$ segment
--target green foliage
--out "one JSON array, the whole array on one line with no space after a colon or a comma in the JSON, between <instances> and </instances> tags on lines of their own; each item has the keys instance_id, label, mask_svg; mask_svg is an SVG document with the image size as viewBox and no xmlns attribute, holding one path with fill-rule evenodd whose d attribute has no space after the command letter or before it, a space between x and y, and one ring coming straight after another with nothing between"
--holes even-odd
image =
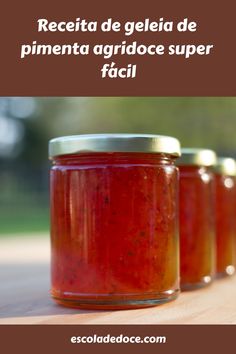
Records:
<instances>
[{"instance_id":1,"label":"green foliage","mask_svg":"<svg viewBox=\"0 0 236 354\"><path fill-rule=\"evenodd\" d=\"M30 234L34 232L48 232L49 228L49 214L48 209L41 210L31 209L26 209L22 210L19 209L10 211L9 210L1 212L0 221L0 237L2 233L5 236L18 233L21 234L23 233Z\"/></svg>"},{"instance_id":2,"label":"green foliage","mask_svg":"<svg viewBox=\"0 0 236 354\"><path fill-rule=\"evenodd\" d=\"M236 98L230 98L164 97L146 97L128 98L120 97L111 98L63 98L50 100L46 99L40 99L41 111L45 113L42 116L41 123L44 127L48 127L47 135L53 136L57 136L70 134L114 132L152 133L170 135L174 136L180 139L183 146L189 146L210 147L215 149L220 152L227 152L231 154L236 150Z\"/></svg>"}]
</instances>

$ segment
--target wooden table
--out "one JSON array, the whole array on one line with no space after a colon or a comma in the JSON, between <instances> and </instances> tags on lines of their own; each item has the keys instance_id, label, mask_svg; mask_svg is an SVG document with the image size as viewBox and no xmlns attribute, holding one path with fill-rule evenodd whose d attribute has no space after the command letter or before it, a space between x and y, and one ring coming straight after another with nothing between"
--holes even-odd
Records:
<instances>
[{"instance_id":1,"label":"wooden table","mask_svg":"<svg viewBox=\"0 0 236 354\"><path fill-rule=\"evenodd\" d=\"M0 237L0 324L236 324L236 276L216 281L212 286L201 290L183 293L176 301L152 308L136 310L116 311L90 311L69 309L56 305L49 296L50 281L49 276L49 236L39 234L34 236Z\"/></svg>"}]
</instances>

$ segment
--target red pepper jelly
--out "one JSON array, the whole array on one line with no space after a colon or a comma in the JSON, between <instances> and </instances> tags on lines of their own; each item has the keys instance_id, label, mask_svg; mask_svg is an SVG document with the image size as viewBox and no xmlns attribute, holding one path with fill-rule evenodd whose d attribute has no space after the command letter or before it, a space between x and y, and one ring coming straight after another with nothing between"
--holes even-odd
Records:
<instances>
[{"instance_id":1,"label":"red pepper jelly","mask_svg":"<svg viewBox=\"0 0 236 354\"><path fill-rule=\"evenodd\" d=\"M215 198L216 218L216 262L217 276L220 277L226 275L230 275L234 274L235 270L236 233L236 220L235 211L236 189L236 182L235 178L236 174L236 162L230 158L219 158L215 167L215 178L216 194Z\"/></svg>"},{"instance_id":2,"label":"red pepper jelly","mask_svg":"<svg viewBox=\"0 0 236 354\"><path fill-rule=\"evenodd\" d=\"M216 163L216 156L214 152L210 150L200 149L182 149L182 156L179 160L180 182L179 202L180 214L180 268L181 290L189 290L205 286L211 282L215 272L215 227L214 204L214 176L209 167Z\"/></svg>"},{"instance_id":3,"label":"red pepper jelly","mask_svg":"<svg viewBox=\"0 0 236 354\"><path fill-rule=\"evenodd\" d=\"M51 262L52 296L58 303L68 306L84 308L111 309L134 308L151 306L175 299L179 292L178 222L177 208L178 188L178 170L175 165L175 160L180 154L179 141L173 138L154 135L143 135L113 134L99 135L93 134L57 138L50 141L49 154L53 162L51 173Z\"/></svg>"}]
</instances>

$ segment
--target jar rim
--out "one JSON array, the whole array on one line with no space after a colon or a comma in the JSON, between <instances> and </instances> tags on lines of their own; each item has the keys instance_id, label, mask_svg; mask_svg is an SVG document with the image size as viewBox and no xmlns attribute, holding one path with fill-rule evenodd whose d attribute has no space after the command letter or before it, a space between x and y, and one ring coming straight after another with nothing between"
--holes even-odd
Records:
<instances>
[{"instance_id":1,"label":"jar rim","mask_svg":"<svg viewBox=\"0 0 236 354\"><path fill-rule=\"evenodd\" d=\"M128 152L159 153L168 154L174 157L179 157L181 154L180 144L179 140L173 137L151 134L85 134L81 135L75 135L59 137L49 140L49 158L51 159L56 156L92 152L94 153L99 152Z\"/></svg>"},{"instance_id":2,"label":"jar rim","mask_svg":"<svg viewBox=\"0 0 236 354\"><path fill-rule=\"evenodd\" d=\"M213 166L215 165L217 161L217 157L216 153L212 150L211 149L195 148L182 148L181 151L181 157L178 161L177 164L180 166L186 165L203 166Z\"/></svg>"},{"instance_id":3,"label":"jar rim","mask_svg":"<svg viewBox=\"0 0 236 354\"><path fill-rule=\"evenodd\" d=\"M217 173L228 176L236 176L236 162L233 158L225 157L219 157L215 166L214 167L214 172Z\"/></svg>"}]
</instances>

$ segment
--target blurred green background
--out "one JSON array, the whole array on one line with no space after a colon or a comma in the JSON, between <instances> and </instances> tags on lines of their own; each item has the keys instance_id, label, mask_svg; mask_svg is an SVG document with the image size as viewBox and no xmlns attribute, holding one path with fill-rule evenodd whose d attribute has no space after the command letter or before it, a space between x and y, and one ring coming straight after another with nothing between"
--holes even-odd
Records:
<instances>
[{"instance_id":1,"label":"blurred green background","mask_svg":"<svg viewBox=\"0 0 236 354\"><path fill-rule=\"evenodd\" d=\"M183 146L196 147L209 147L214 149L221 155L236 157L236 98L158 98L154 97L144 98L77 98L62 98L0 97L0 235L6 235L20 233L32 234L37 231L46 231L49 227L49 214L48 173L50 166L47 158L48 140L53 137L72 134L93 133L154 133L173 136L179 138Z\"/></svg>"}]
</instances>

